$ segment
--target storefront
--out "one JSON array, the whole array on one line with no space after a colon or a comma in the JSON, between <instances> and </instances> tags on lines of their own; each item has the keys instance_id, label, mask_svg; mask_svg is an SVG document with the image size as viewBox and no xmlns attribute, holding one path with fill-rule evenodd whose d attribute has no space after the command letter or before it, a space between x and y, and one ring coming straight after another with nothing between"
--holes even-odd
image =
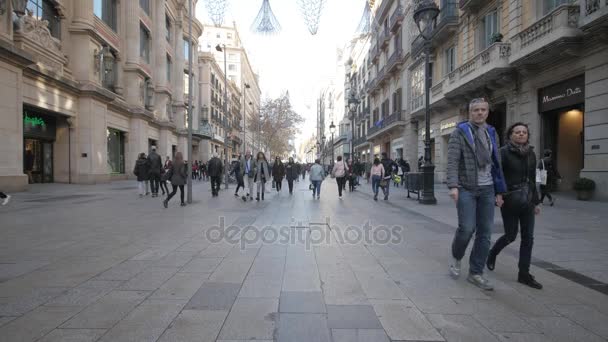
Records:
<instances>
[{"instance_id":1,"label":"storefront","mask_svg":"<svg viewBox=\"0 0 608 342\"><path fill-rule=\"evenodd\" d=\"M571 189L573 183L579 176L581 171L584 167L584 148L585 144L584 129L585 75L580 75L538 90L538 106L541 119L541 148L538 152L539 156L546 150L551 150L555 167L563 179L560 186L563 189Z\"/></svg>"},{"instance_id":2,"label":"storefront","mask_svg":"<svg viewBox=\"0 0 608 342\"><path fill-rule=\"evenodd\" d=\"M111 175L124 174L125 172L125 132L115 129L111 128L107 128L106 134L107 136L107 157L108 171Z\"/></svg>"},{"instance_id":3,"label":"storefront","mask_svg":"<svg viewBox=\"0 0 608 342\"><path fill-rule=\"evenodd\" d=\"M53 168L54 153L53 148L56 137L57 117L52 113L42 111L32 107L24 106L23 115L23 137L24 141L23 146L23 169L25 174L27 174L29 183L50 183L54 181L54 166Z\"/></svg>"}]
</instances>

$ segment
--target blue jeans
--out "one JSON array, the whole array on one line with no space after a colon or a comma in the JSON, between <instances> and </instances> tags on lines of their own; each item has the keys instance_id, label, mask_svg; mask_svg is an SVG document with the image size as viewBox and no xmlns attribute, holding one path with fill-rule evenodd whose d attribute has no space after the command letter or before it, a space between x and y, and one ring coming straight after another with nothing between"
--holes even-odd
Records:
<instances>
[{"instance_id":1,"label":"blue jeans","mask_svg":"<svg viewBox=\"0 0 608 342\"><path fill-rule=\"evenodd\" d=\"M316 193L317 196L320 196L320 192L321 186L322 181L318 180L314 180L316 181L311 181L313 185L313 195L314 197Z\"/></svg>"},{"instance_id":2,"label":"blue jeans","mask_svg":"<svg viewBox=\"0 0 608 342\"><path fill-rule=\"evenodd\" d=\"M495 193L492 185L488 186L481 186L475 191L470 191L460 188L459 193L457 206L458 218L458 227L452 245L452 254L455 259L460 260L464 257L465 251L474 232L475 238L469 261L469 273L475 275L482 275L489 252L491 240L491 233L494 220Z\"/></svg>"},{"instance_id":3,"label":"blue jeans","mask_svg":"<svg viewBox=\"0 0 608 342\"><path fill-rule=\"evenodd\" d=\"M372 178L372 189L375 196L379 195L378 194L380 181L381 181L381 176L375 175L373 175Z\"/></svg>"}]
</instances>

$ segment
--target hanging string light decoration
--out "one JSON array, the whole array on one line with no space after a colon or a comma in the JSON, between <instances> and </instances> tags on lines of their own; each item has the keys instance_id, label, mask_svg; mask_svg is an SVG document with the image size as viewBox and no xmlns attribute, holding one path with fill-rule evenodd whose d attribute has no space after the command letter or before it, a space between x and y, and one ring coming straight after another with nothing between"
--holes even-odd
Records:
<instances>
[{"instance_id":1,"label":"hanging string light decoration","mask_svg":"<svg viewBox=\"0 0 608 342\"><path fill-rule=\"evenodd\" d=\"M281 27L270 6L269 0L263 0L262 6L255 19L251 26L251 30L256 33L267 35L277 34L281 31Z\"/></svg>"},{"instance_id":2,"label":"hanging string light decoration","mask_svg":"<svg viewBox=\"0 0 608 342\"><path fill-rule=\"evenodd\" d=\"M322 10L326 0L298 0L299 5L306 24L311 35L316 35L318 31L321 15Z\"/></svg>"},{"instance_id":3,"label":"hanging string light decoration","mask_svg":"<svg viewBox=\"0 0 608 342\"><path fill-rule=\"evenodd\" d=\"M360 35L366 35L371 33L371 22L372 18L370 5L368 1L366 0L362 17L357 28L356 33Z\"/></svg>"},{"instance_id":4,"label":"hanging string light decoration","mask_svg":"<svg viewBox=\"0 0 608 342\"><path fill-rule=\"evenodd\" d=\"M207 11L209 17L215 26L219 27L223 25L227 4L227 0L204 0L204 4Z\"/></svg>"}]
</instances>

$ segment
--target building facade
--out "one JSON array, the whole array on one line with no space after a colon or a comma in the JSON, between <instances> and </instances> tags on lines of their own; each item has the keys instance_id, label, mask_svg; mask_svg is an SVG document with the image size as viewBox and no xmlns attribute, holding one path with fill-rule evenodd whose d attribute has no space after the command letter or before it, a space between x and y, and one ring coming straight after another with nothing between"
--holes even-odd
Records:
<instances>
[{"instance_id":1,"label":"building facade","mask_svg":"<svg viewBox=\"0 0 608 342\"><path fill-rule=\"evenodd\" d=\"M130 177L138 154L156 146L161 155L171 157L178 151L187 153L188 92L193 94L193 122L198 122L199 109L196 89L188 90L188 52L191 42L193 51L197 51L197 42L203 31L202 25L192 17L192 36L188 35L189 14L186 2L174 0L105 0L69 1L27 0L27 14L22 15L19 10L11 7L13 2L4 1L6 8L0 12L0 169L0 188L10 191L26 189L28 183L48 182L95 183ZM193 58L193 86L197 87L197 58ZM198 150L200 138L194 138L193 149Z\"/></svg>"},{"instance_id":2,"label":"building facade","mask_svg":"<svg viewBox=\"0 0 608 342\"><path fill-rule=\"evenodd\" d=\"M437 181L445 181L448 140L457 123L468 118L467 104L471 99L483 97L490 103L489 123L496 127L504 144L506 127L516 122L524 122L530 126L532 142L539 157L545 149L552 150L557 168L562 177L560 189L569 190L578 177L593 178L597 184L596 195L597 199L608 199L608 42L605 38L605 28L608 22L608 2L601 0L556 1L508 0L481 1L477 0L437 0L440 11L431 42L431 154L436 167ZM358 85L364 105L360 106L358 117L364 129L355 130L355 151L361 155L366 143L371 144L371 156L386 151L394 158L402 156L415 168L417 157L423 155L425 135L424 43L413 21L413 7L397 0L384 0L374 2L374 25L367 62L368 71L359 64L353 70L350 86ZM365 122L368 99L371 120Z\"/></svg>"}]
</instances>

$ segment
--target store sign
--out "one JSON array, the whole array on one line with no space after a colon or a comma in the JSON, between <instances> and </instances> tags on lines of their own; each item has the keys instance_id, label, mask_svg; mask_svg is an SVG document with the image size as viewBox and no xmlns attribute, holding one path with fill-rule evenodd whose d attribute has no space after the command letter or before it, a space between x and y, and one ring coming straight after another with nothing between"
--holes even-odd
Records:
<instances>
[{"instance_id":1,"label":"store sign","mask_svg":"<svg viewBox=\"0 0 608 342\"><path fill-rule=\"evenodd\" d=\"M56 129L56 121L55 117L33 111L28 109L24 109L23 116L23 132L25 137L42 138L53 140L55 139Z\"/></svg>"},{"instance_id":2,"label":"store sign","mask_svg":"<svg viewBox=\"0 0 608 342\"><path fill-rule=\"evenodd\" d=\"M585 98L584 89L585 84L584 81L584 74L559 83L543 88L539 90L539 112L543 112L550 111L555 109L573 106L584 102Z\"/></svg>"},{"instance_id":3,"label":"store sign","mask_svg":"<svg viewBox=\"0 0 608 342\"><path fill-rule=\"evenodd\" d=\"M440 127L441 131L443 131L452 128L456 127L457 123L456 121L454 121L450 122L442 123Z\"/></svg>"}]
</instances>

